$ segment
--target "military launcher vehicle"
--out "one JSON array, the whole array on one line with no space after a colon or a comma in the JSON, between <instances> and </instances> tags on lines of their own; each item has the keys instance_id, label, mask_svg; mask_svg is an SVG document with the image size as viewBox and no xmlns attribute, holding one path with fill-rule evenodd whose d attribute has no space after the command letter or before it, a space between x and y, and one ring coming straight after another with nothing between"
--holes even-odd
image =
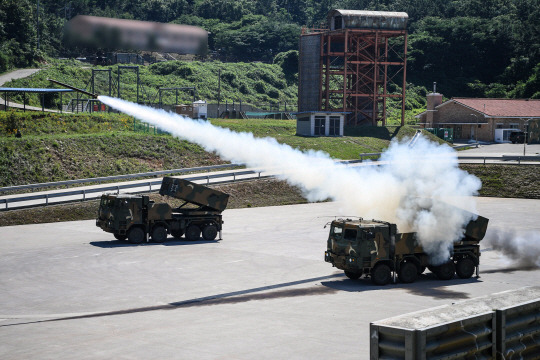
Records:
<instances>
[{"instance_id":1,"label":"military launcher vehicle","mask_svg":"<svg viewBox=\"0 0 540 360\"><path fill-rule=\"evenodd\" d=\"M159 194L170 196L185 201L180 207L172 208L168 203L157 203L151 201L147 195L102 194L96 225L106 232L113 233L115 238L119 240L128 239L131 243L138 244L148 239L149 234L153 242L164 242L167 238L168 234L172 234L176 239L184 235L187 240L198 240L202 234L204 240L214 240L219 233L221 240L222 220L222 211L226 208L229 195L202 185L178 178L170 177L164 177Z\"/></svg>"},{"instance_id":2,"label":"military launcher vehicle","mask_svg":"<svg viewBox=\"0 0 540 360\"><path fill-rule=\"evenodd\" d=\"M470 278L476 269L478 275L480 253L479 242L484 238L489 219L479 216L475 220L471 220L464 229L464 237L458 242L454 243L451 258L446 262L435 266L430 263L430 258L418 243L416 237L416 233L398 233L396 224L374 220L364 220L340 219L330 222L330 229L325 256L325 261L344 271L346 276L352 279L358 279L362 274L370 276L373 283L380 285L388 284L396 274L402 283L413 283L427 268L434 273L439 279L446 280L453 278L455 273L461 278Z\"/></svg>"}]
</instances>

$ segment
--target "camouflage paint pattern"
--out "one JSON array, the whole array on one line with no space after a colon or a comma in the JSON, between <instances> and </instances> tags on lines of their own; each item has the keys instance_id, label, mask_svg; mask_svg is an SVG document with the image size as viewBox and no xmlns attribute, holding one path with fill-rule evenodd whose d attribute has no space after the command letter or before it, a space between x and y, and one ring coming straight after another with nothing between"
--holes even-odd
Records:
<instances>
[{"instance_id":1,"label":"camouflage paint pattern","mask_svg":"<svg viewBox=\"0 0 540 360\"><path fill-rule=\"evenodd\" d=\"M133 224L143 224L143 208L150 203L148 196L141 196L122 194L103 194L98 213L98 218L96 222L97 226L108 232L125 234L125 233Z\"/></svg>"},{"instance_id":2,"label":"camouflage paint pattern","mask_svg":"<svg viewBox=\"0 0 540 360\"><path fill-rule=\"evenodd\" d=\"M148 207L148 220L151 221L166 221L172 219L172 208L166 203L160 203L156 204L152 202L151 202Z\"/></svg>"},{"instance_id":3,"label":"camouflage paint pattern","mask_svg":"<svg viewBox=\"0 0 540 360\"><path fill-rule=\"evenodd\" d=\"M397 228L395 224L374 220L362 220L341 219L332 222L327 243L327 250L325 254L325 261L340 269L355 272L369 272L379 261L388 261L394 264L409 256L415 256L419 261L421 266L425 266L429 264L427 255L416 239L416 233L397 233ZM470 221L464 229L464 238L454 245L454 259L465 254L472 254L477 264L480 252L478 243L484 238L489 219L476 215L476 219ZM346 233L352 234L354 229L356 236L347 238Z\"/></svg>"},{"instance_id":4,"label":"camouflage paint pattern","mask_svg":"<svg viewBox=\"0 0 540 360\"><path fill-rule=\"evenodd\" d=\"M472 242L480 241L483 239L487 230L489 219L478 215L476 219L470 221L467 225L465 229L464 237L463 241L474 241Z\"/></svg>"},{"instance_id":5,"label":"camouflage paint pattern","mask_svg":"<svg viewBox=\"0 0 540 360\"><path fill-rule=\"evenodd\" d=\"M229 195L219 191L180 178L172 177L164 177L162 183L159 194L169 196L184 200L194 204L221 212L226 208L228 201Z\"/></svg>"}]
</instances>

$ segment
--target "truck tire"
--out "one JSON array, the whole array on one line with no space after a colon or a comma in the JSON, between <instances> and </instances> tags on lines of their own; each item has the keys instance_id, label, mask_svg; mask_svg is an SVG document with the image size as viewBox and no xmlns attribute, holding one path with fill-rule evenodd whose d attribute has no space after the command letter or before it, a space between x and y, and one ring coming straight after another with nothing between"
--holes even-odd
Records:
<instances>
[{"instance_id":1,"label":"truck tire","mask_svg":"<svg viewBox=\"0 0 540 360\"><path fill-rule=\"evenodd\" d=\"M155 225L152 230L151 236L153 241L157 243L161 243L165 241L167 238L167 229L162 225Z\"/></svg>"},{"instance_id":2,"label":"truck tire","mask_svg":"<svg viewBox=\"0 0 540 360\"><path fill-rule=\"evenodd\" d=\"M456 272L459 277L463 279L467 279L471 277L474 273L475 269L475 265L472 259L471 259L467 257L461 259L457 261L456 268Z\"/></svg>"},{"instance_id":3,"label":"truck tire","mask_svg":"<svg viewBox=\"0 0 540 360\"><path fill-rule=\"evenodd\" d=\"M455 273L455 266L453 261L449 261L445 263L434 268L434 271L437 277L442 280L449 280L453 278Z\"/></svg>"},{"instance_id":4,"label":"truck tire","mask_svg":"<svg viewBox=\"0 0 540 360\"><path fill-rule=\"evenodd\" d=\"M379 264L374 267L372 272L371 275L371 279L374 284L379 285L385 285L391 282L391 271L390 267L386 264Z\"/></svg>"},{"instance_id":5,"label":"truck tire","mask_svg":"<svg viewBox=\"0 0 540 360\"><path fill-rule=\"evenodd\" d=\"M414 263L410 262L405 262L401 264L400 269L398 275L399 280L404 283L412 283L417 280L418 274L418 269Z\"/></svg>"},{"instance_id":6,"label":"truck tire","mask_svg":"<svg viewBox=\"0 0 540 360\"><path fill-rule=\"evenodd\" d=\"M195 225L191 225L187 227L185 235L186 239L186 240L193 241L199 240L201 233L201 231L199 227Z\"/></svg>"},{"instance_id":7,"label":"truck tire","mask_svg":"<svg viewBox=\"0 0 540 360\"><path fill-rule=\"evenodd\" d=\"M204 240L211 241L215 239L218 233L217 227L213 224L209 224L204 227L202 231L202 236Z\"/></svg>"},{"instance_id":8,"label":"truck tire","mask_svg":"<svg viewBox=\"0 0 540 360\"><path fill-rule=\"evenodd\" d=\"M361 272L344 271L345 275L350 279L352 280L356 280L360 278L361 274Z\"/></svg>"},{"instance_id":9,"label":"truck tire","mask_svg":"<svg viewBox=\"0 0 540 360\"><path fill-rule=\"evenodd\" d=\"M122 241L126 240L127 236L125 235L123 235L116 233L113 234L114 236L117 240Z\"/></svg>"},{"instance_id":10,"label":"truck tire","mask_svg":"<svg viewBox=\"0 0 540 360\"><path fill-rule=\"evenodd\" d=\"M139 244L143 242L145 238L145 233L143 229L139 227L134 227L129 230L128 235L127 237L129 242L133 244Z\"/></svg>"},{"instance_id":11,"label":"truck tire","mask_svg":"<svg viewBox=\"0 0 540 360\"><path fill-rule=\"evenodd\" d=\"M182 230L175 230L171 231L171 233L176 239L180 239L183 235L184 234Z\"/></svg>"}]
</instances>

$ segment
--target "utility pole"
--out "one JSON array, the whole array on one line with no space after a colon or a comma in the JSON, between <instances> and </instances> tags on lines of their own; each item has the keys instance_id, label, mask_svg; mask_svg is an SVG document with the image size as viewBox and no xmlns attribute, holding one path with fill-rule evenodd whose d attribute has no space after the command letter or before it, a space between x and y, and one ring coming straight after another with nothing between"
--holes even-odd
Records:
<instances>
[{"instance_id":1,"label":"utility pole","mask_svg":"<svg viewBox=\"0 0 540 360\"><path fill-rule=\"evenodd\" d=\"M37 0L37 17L36 15L37 21L37 25L36 29L37 31L37 48L38 52L40 48L39 35L39 0Z\"/></svg>"},{"instance_id":2,"label":"utility pole","mask_svg":"<svg viewBox=\"0 0 540 360\"><path fill-rule=\"evenodd\" d=\"M218 71L218 103L217 110L218 108L217 114L218 119L220 115L220 99L221 81L221 68L219 68Z\"/></svg>"}]
</instances>

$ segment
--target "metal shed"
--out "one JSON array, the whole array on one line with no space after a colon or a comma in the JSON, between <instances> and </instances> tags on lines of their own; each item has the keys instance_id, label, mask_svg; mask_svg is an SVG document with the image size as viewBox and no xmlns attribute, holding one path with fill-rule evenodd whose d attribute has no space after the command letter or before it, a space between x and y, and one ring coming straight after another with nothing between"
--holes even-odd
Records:
<instances>
[{"instance_id":1,"label":"metal shed","mask_svg":"<svg viewBox=\"0 0 540 360\"><path fill-rule=\"evenodd\" d=\"M404 30L407 28L408 14L404 12L388 12L376 11L354 10L348 10L336 9L329 12L327 16L328 24L330 30L346 29L375 29L398 30Z\"/></svg>"},{"instance_id":2,"label":"metal shed","mask_svg":"<svg viewBox=\"0 0 540 360\"><path fill-rule=\"evenodd\" d=\"M306 136L343 136L344 130L344 116L349 113L343 112L337 112L329 111L331 112L319 111L306 111L295 113L297 120L297 135Z\"/></svg>"}]
</instances>

